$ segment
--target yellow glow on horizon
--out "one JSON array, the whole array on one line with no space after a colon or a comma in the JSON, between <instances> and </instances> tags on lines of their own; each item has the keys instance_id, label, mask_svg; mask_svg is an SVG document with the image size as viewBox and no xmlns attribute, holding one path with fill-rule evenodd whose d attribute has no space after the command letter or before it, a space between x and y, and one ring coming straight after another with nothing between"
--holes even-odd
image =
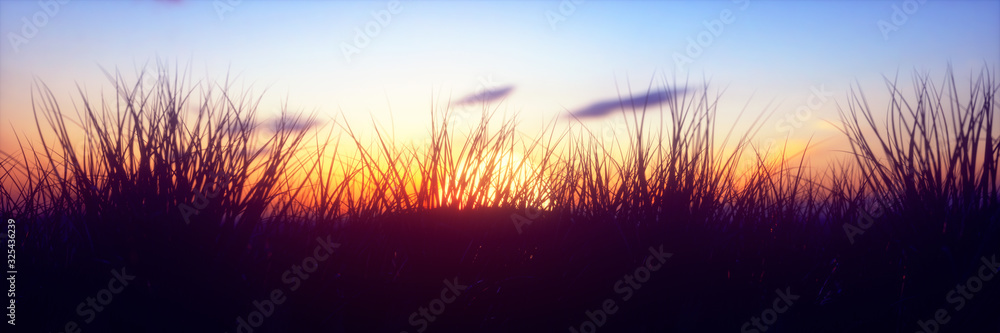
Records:
<instances>
[{"instance_id":1,"label":"yellow glow on horizon","mask_svg":"<svg viewBox=\"0 0 1000 333\"><path fill-rule=\"evenodd\" d=\"M540 180L532 163L520 154L505 151L498 154L491 152L477 160L467 160L456 166L454 174L447 175L443 182L444 186L438 188L438 194L441 204L445 206L455 205L459 208L471 208L468 206L492 206L498 198L503 199L512 196L516 198L527 198L532 201L538 200L542 209L548 207L550 201L546 196L547 192L545 182Z\"/></svg>"}]
</instances>

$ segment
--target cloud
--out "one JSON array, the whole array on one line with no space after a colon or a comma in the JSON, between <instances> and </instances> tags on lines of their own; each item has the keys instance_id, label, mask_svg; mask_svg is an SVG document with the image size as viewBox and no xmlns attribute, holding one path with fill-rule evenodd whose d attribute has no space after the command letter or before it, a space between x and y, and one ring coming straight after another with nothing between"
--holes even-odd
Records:
<instances>
[{"instance_id":1,"label":"cloud","mask_svg":"<svg viewBox=\"0 0 1000 333\"><path fill-rule=\"evenodd\" d=\"M614 99L597 102L577 111L571 112L571 116L578 118L592 118L604 116L612 112L621 109L624 105L624 109L641 110L644 106L648 107L667 102L690 91L685 87L652 91L645 95L635 96L629 99Z\"/></svg>"},{"instance_id":2,"label":"cloud","mask_svg":"<svg viewBox=\"0 0 1000 333\"><path fill-rule=\"evenodd\" d=\"M484 103L500 99L508 95L514 88L514 86L506 86L501 88L491 89L486 89L480 93L468 96L455 102L455 105L461 106L462 105L478 103Z\"/></svg>"},{"instance_id":3,"label":"cloud","mask_svg":"<svg viewBox=\"0 0 1000 333\"><path fill-rule=\"evenodd\" d=\"M314 119L300 119L279 117L269 121L268 129L272 132L278 132L283 130L296 132L301 131L307 131L322 125L320 122Z\"/></svg>"}]
</instances>

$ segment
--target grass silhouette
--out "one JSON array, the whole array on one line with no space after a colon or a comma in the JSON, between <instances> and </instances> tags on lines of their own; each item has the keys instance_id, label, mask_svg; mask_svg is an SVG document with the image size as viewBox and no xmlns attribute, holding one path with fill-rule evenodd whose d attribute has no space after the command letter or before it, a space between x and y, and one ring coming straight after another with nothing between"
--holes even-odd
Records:
<instances>
[{"instance_id":1,"label":"grass silhouette","mask_svg":"<svg viewBox=\"0 0 1000 333\"><path fill-rule=\"evenodd\" d=\"M556 123L547 124L536 138L521 135L515 118L498 118L499 104L481 103L484 116L468 133L448 127L451 105L432 105L431 145L423 147L397 143L392 134L373 126L375 141L367 142L346 120L312 132L315 119L283 112L272 132L259 131L260 94L234 92L232 82L192 84L188 75L162 65L153 87L127 81L121 73L105 72L115 88L113 100L93 100L81 89L78 119L86 140L80 142L66 112L43 82L36 82L32 98L40 144L19 141L20 152L3 155L0 165L0 210L18 222L21 273L30 285L23 290L22 324L41 330L63 329L63 322L80 321L73 307L107 283L109 269L126 267L138 280L84 328L89 331L234 331L274 289L288 296L254 331L295 332L415 331L419 328L411 315L438 297L447 279L469 286L426 328L433 331L494 332L576 330L608 298L621 307L600 328L609 331L734 331L772 305L776 289L789 289L801 298L770 327L782 331L862 331L919 330L918 321L933 318L936 308L951 308L944 295L979 269L980 259L1000 251L997 172L1000 149L994 124L999 85L994 72L984 69L961 95L950 69L939 86L927 75L915 74L913 95L905 95L896 81L887 79L890 101L884 121L857 87L841 108L841 130L851 145L843 160L823 169L810 167L806 152L792 154L753 144L764 117L755 117L746 133L715 132L719 97L704 87L653 106L622 110L628 133L605 142L587 130L556 130ZM947 330L1000 329L993 312L1000 307L1000 289L987 284L947 326ZM653 247L674 255L625 301L614 283L644 265ZM341 245L292 290L285 273L311 257L326 239Z\"/></svg>"}]
</instances>

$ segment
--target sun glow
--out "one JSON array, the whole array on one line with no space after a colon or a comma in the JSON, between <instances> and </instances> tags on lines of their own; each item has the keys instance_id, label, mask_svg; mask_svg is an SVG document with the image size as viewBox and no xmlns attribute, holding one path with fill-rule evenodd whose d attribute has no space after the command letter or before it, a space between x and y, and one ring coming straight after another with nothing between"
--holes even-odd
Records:
<instances>
[{"instance_id":1,"label":"sun glow","mask_svg":"<svg viewBox=\"0 0 1000 333\"><path fill-rule=\"evenodd\" d=\"M488 152L480 158L460 160L452 172L448 172L438 188L440 203L444 206L455 206L459 209L523 203L541 208L549 207L550 201L548 197L547 184L529 160L520 154L506 151L500 153Z\"/></svg>"}]
</instances>

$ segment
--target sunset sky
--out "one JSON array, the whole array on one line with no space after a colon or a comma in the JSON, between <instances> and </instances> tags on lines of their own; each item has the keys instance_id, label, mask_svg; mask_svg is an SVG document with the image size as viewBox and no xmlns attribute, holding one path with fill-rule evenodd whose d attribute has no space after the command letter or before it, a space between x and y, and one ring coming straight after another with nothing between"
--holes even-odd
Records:
<instances>
[{"instance_id":1,"label":"sunset sky","mask_svg":"<svg viewBox=\"0 0 1000 333\"><path fill-rule=\"evenodd\" d=\"M996 68L1000 53L1000 1L939 1L712 1L582 1L407 2L288 1L164 1L132 0L128 1L72 1L52 7L35 1L0 1L0 32L5 37L0 50L0 150L13 151L13 132L35 136L29 93L34 77L46 82L71 112L76 83L93 94L110 87L100 68L119 68L128 75L147 61L152 65L157 58L190 66L195 79L222 79L227 71L259 90L269 89L260 111L265 118L275 114L284 100L293 111L315 112L325 121L342 115L360 131L370 130L372 118L387 127L394 123L399 137L418 139L428 130L430 105L471 95L483 86L514 86L504 105L512 112L520 112L526 132L566 113L609 98L617 98L616 84L644 94L651 78L690 76L695 85L710 79L713 88L725 89L719 109L720 120L731 121L749 99L751 116L767 110L775 114L760 133L762 138L786 136L781 118L810 103L810 95L831 95L820 100L792 137L833 137L839 134L823 121L836 119L836 105L855 81L865 88L874 106L884 107L882 75L900 74L906 84L913 68L939 79L950 62L959 80L967 83L969 74L985 65ZM584 126L615 128L611 119L584 120ZM372 36L357 37L367 28Z\"/></svg>"}]
</instances>

